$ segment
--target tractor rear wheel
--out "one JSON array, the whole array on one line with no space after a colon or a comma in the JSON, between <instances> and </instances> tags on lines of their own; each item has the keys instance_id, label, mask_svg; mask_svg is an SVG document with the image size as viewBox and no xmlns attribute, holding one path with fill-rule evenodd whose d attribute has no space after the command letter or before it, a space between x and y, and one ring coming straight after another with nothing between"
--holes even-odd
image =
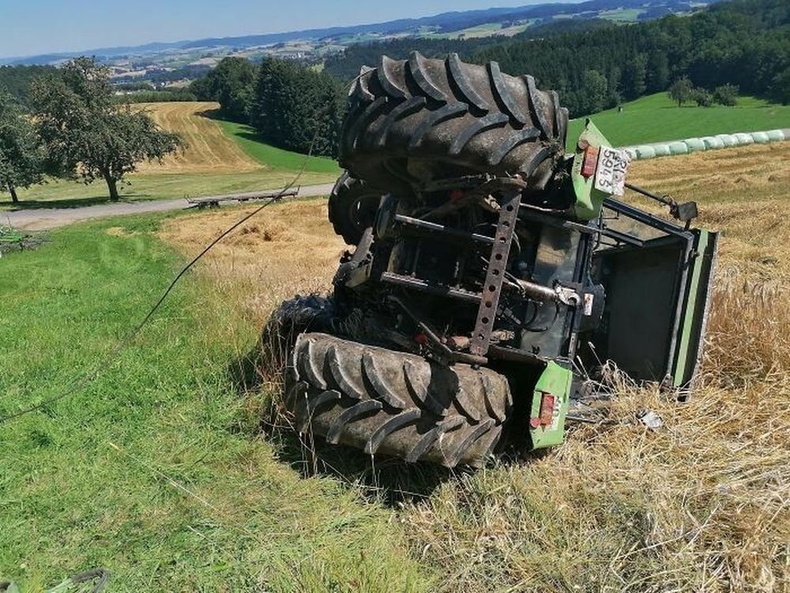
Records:
<instances>
[{"instance_id":1,"label":"tractor rear wheel","mask_svg":"<svg viewBox=\"0 0 790 593\"><path fill-rule=\"evenodd\" d=\"M341 132L339 161L355 177L378 189L399 194L420 189L432 180L482 173L504 176L518 175L534 188L546 182L563 158L568 116L567 110L559 106L557 93L537 90L532 76L513 77L501 72L496 61L483 66L463 63L455 53L444 60L426 58L414 51L408 60L395 60L382 56L376 68L365 69L356 79L350 91L348 112Z\"/></svg>"},{"instance_id":2,"label":"tractor rear wheel","mask_svg":"<svg viewBox=\"0 0 790 593\"><path fill-rule=\"evenodd\" d=\"M512 407L512 400L507 380L502 375L485 368L474 368L461 364L449 367L430 362L419 356L349 341L322 333L306 333L298 336L286 376L286 407L294 414L299 431L321 435L331 444L341 443L361 449L370 454L394 455L410 462L425 460L451 467L461 464L481 467L495 448Z\"/></svg>"}]
</instances>

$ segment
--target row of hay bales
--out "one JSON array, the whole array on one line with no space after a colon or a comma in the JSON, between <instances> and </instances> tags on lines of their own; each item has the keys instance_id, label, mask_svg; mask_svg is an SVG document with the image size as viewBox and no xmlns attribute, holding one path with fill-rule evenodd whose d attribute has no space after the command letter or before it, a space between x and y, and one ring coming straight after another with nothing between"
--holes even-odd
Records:
<instances>
[{"instance_id":1,"label":"row of hay bales","mask_svg":"<svg viewBox=\"0 0 790 593\"><path fill-rule=\"evenodd\" d=\"M761 144L790 140L790 129L778 129L774 130L745 133L721 134L697 138L691 138L683 140L624 147L633 160L642 160L665 156L680 155L709 150L739 146L743 146L756 143Z\"/></svg>"}]
</instances>

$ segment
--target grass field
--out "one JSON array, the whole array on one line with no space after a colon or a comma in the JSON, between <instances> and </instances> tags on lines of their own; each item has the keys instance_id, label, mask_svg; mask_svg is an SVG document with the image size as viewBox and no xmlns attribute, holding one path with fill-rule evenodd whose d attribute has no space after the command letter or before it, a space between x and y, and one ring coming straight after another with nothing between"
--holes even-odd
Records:
<instances>
[{"instance_id":1,"label":"grass field","mask_svg":"<svg viewBox=\"0 0 790 593\"><path fill-rule=\"evenodd\" d=\"M631 182L700 203L701 224L724 231L702 386L688 405L677 405L654 390L622 383L610 413L623 424L575 428L564 445L541 456L505 460L477 473L447 472L424 466L409 468L342 449L321 449L315 465L290 428L260 421L279 422L277 384L265 382L262 390L246 391L244 359L270 309L282 298L327 287L343 245L326 222L326 202L315 200L273 206L244 225L200 264L130 349L106 365L99 380L72 397L0 427L0 579L15 578L26 592L40 590L75 572L102 565L115 573L110 590L553 592L568 591L784 591L789 587L790 473L787 466L790 407L790 145L781 143L634 163ZM83 224L53 233L44 248L3 256L0 286L7 306L1 319L0 416L57 393L111 348L165 287L179 260L191 257L249 207ZM666 427L652 434L631 421L641 407L659 411Z\"/></svg>"},{"instance_id":2,"label":"grass field","mask_svg":"<svg viewBox=\"0 0 790 593\"><path fill-rule=\"evenodd\" d=\"M300 170L303 166L307 172L331 174L336 177L340 175L340 169L334 160L324 157L311 157L307 160L304 155L280 149L263 143L258 140L254 129L247 125L227 121L217 120L218 124L228 137L234 139L246 154L253 159L272 167L293 170Z\"/></svg>"},{"instance_id":3,"label":"grass field","mask_svg":"<svg viewBox=\"0 0 790 593\"><path fill-rule=\"evenodd\" d=\"M171 174L136 174L130 177L130 185L118 186L122 200L137 201L164 199L175 199L281 188L297 180L296 186L329 183L335 180L335 176L323 173L304 172L300 175L298 171L279 169L259 169L250 172L234 174L229 173ZM88 186L71 182L52 180L48 184L20 191L20 204L12 205L10 200L0 199L0 211L4 208L67 208L107 203L106 186L98 181Z\"/></svg>"},{"instance_id":4,"label":"grass field","mask_svg":"<svg viewBox=\"0 0 790 593\"><path fill-rule=\"evenodd\" d=\"M623 105L623 112L618 112L617 108L590 115L594 123L615 146L623 146L727 133L760 131L781 128L790 128L790 105L784 106L749 97L741 97L736 107L715 106L706 108L693 106L689 104L679 107L669 99L666 93L658 93ZM583 127L584 118L570 121L567 150L572 150Z\"/></svg>"},{"instance_id":5,"label":"grass field","mask_svg":"<svg viewBox=\"0 0 790 593\"><path fill-rule=\"evenodd\" d=\"M15 579L24 592L42 591L81 571L101 565L114 573L110 591L312 591L385 590L380 583L390 583L398 591L428 591L432 571L420 568L390 510L365 500L353 486L334 479L303 476L298 445L293 438L275 439L259 434L260 402L242 396L238 363L255 339L257 328L244 320L225 294L201 278L188 278L127 352L105 361L105 357L163 291L179 260L155 235L162 219L147 217L80 225L52 233L49 243L36 251L8 254L1 258L0 293L12 304L0 317L0 393L0 417L60 392L97 364L102 377L76 395L0 427L0 581Z\"/></svg>"},{"instance_id":6,"label":"grass field","mask_svg":"<svg viewBox=\"0 0 790 593\"><path fill-rule=\"evenodd\" d=\"M211 102L167 102L135 104L135 108L143 109L164 130L178 133L186 145L179 153L166 157L162 163L142 163L139 167L139 172L145 174L202 173L233 173L253 171L261 168L262 163L248 156L233 139L227 136L217 122L207 116L218 109L218 104Z\"/></svg>"},{"instance_id":7,"label":"grass field","mask_svg":"<svg viewBox=\"0 0 790 593\"><path fill-rule=\"evenodd\" d=\"M128 185L119 185L121 198L127 200L148 200L193 197L280 188L292 182L302 172L296 185L309 185L333 182L339 174L338 166L330 159L305 156L278 149L256 141L246 126L219 121L209 117L218 107L218 103L204 102L172 102L164 103L140 104L162 128L181 134L185 141L185 149L178 154L166 158L162 164L143 163L138 172L127 176ZM20 207L28 208L47 207L71 207L103 203L108 201L106 186L99 180L90 185L51 179L46 185L19 190ZM0 194L0 209L12 207L10 199L6 194Z\"/></svg>"}]
</instances>

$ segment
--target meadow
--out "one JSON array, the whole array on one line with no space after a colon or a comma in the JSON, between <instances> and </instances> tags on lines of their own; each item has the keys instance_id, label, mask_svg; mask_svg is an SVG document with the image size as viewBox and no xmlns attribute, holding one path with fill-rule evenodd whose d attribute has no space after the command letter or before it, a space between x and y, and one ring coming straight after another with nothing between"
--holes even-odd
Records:
<instances>
[{"instance_id":1,"label":"meadow","mask_svg":"<svg viewBox=\"0 0 790 593\"><path fill-rule=\"evenodd\" d=\"M98 378L76 394L0 426L0 526L0 579L13 578L26 590L41 590L76 572L103 565L114 573L111 590L497 591L636 590L777 591L788 585L788 476L785 468L790 344L788 243L788 147L778 144L635 163L631 181L700 204L704 224L724 231L703 385L690 404L680 407L654 392L622 382L610 414L622 424L574 428L565 445L545 455L509 458L475 474L366 458L354 451L332 448L306 449L280 411L278 378L250 363L258 333L273 306L294 294L325 291L344 245L327 224L324 199L272 206L217 246L173 294L152 323L118 356L108 356L161 292L180 265L249 209L134 217L84 224L53 232L42 247L0 258L0 286L6 305L1 321L0 417L53 397L86 376ZM161 125L186 135L189 151L132 176L126 199L153 199L281 187L303 166L305 158L258 143L248 127L207 118L215 104L160 104L146 106ZM593 119L616 144L661 140L663 129L685 136L789 126L787 108L742 100L740 108L678 108L656 95ZM29 204L77 205L103 200L103 187L58 182L22 194ZM311 158L300 183L332 181L338 170L332 161ZM636 409L657 409L668 423L663 433L647 433L632 421Z\"/></svg>"},{"instance_id":2,"label":"meadow","mask_svg":"<svg viewBox=\"0 0 790 593\"><path fill-rule=\"evenodd\" d=\"M608 413L614 424L575 426L564 445L544 454L509 456L475 473L376 459L342 448L304 446L281 411L278 378L254 364L256 338L272 307L292 294L326 290L344 244L331 232L322 198L268 207L213 250L183 282L141 334L116 356L108 356L166 286L180 265L251 208L125 218L78 225L53 232L38 250L6 254L0 261L4 313L1 318L0 418L56 395L87 373L98 378L75 394L0 426L0 580L14 578L24 591L45 589L73 573L102 565L114 573L110 590L415 591L783 591L789 586L790 484L787 435L790 428L790 272L786 250L790 240L790 145L779 143L633 163L631 182L700 204L700 224L723 232L702 380L690 402L681 406L655 389L615 377L617 393ZM637 409L657 410L665 428L652 433L633 420Z\"/></svg>"},{"instance_id":3,"label":"meadow","mask_svg":"<svg viewBox=\"0 0 790 593\"><path fill-rule=\"evenodd\" d=\"M700 107L688 102L680 107L664 93L658 93L622 105L622 112L615 108L594 114L590 118L614 146L625 146L727 133L760 131L790 128L790 105L784 106L751 97L739 97L737 106L731 107L720 106ZM584 117L570 121L567 148L573 150L579 134L583 128Z\"/></svg>"},{"instance_id":4,"label":"meadow","mask_svg":"<svg viewBox=\"0 0 790 593\"><path fill-rule=\"evenodd\" d=\"M179 153L166 157L162 163L141 163L138 172L126 176L127 184L119 184L121 200L142 201L160 199L179 199L281 188L298 178L298 185L323 184L333 182L340 172L335 162L324 157L308 157L272 147L256 140L250 128L213 118L219 104L208 102L172 102L168 103L135 104L135 108L146 110L161 128L181 134L186 146ZM29 208L52 207L64 208L104 203L108 201L106 186L99 180L88 186L78 182L50 179L47 184L19 190L21 203L16 207ZM4 194L0 198L0 209L11 207L10 198Z\"/></svg>"}]
</instances>

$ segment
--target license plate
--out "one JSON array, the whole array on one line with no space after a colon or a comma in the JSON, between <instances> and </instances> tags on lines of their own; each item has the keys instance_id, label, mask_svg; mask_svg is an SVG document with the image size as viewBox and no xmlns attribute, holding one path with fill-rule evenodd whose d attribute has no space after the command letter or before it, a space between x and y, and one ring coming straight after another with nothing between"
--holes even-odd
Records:
<instances>
[{"instance_id":1,"label":"license plate","mask_svg":"<svg viewBox=\"0 0 790 593\"><path fill-rule=\"evenodd\" d=\"M596 169L594 185L595 188L605 193L616 196L623 196L625 189L624 185L627 169L630 162L630 157L626 151L605 147L601 147Z\"/></svg>"}]
</instances>

